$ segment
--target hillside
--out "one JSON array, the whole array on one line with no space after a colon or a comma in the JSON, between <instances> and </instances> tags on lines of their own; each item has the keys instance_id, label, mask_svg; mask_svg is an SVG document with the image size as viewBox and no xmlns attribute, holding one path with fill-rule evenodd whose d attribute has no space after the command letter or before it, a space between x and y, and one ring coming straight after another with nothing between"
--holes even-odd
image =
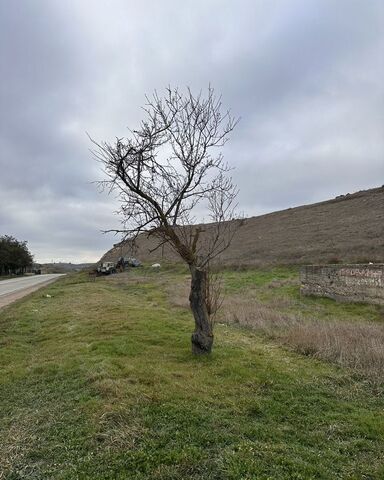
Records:
<instances>
[{"instance_id":1,"label":"hillside","mask_svg":"<svg viewBox=\"0 0 384 480\"><path fill-rule=\"evenodd\" d=\"M87 269L93 265L90 263L84 263L78 264L62 262L55 263L51 263L39 264L40 267L43 273L61 273L78 272L82 270Z\"/></svg>"},{"instance_id":2,"label":"hillside","mask_svg":"<svg viewBox=\"0 0 384 480\"><path fill-rule=\"evenodd\" d=\"M347 262L384 262L384 186L351 194L341 195L334 199L314 204L296 207L239 221L236 235L231 245L221 257L221 262L226 265L260 265ZM166 247L153 252L148 252L155 247L154 240L142 235L138 240L138 249L135 255L143 261L160 261L164 259L177 260L176 254ZM103 261L114 261L121 256L130 256L128 245L123 242L117 244L102 257Z\"/></svg>"}]
</instances>

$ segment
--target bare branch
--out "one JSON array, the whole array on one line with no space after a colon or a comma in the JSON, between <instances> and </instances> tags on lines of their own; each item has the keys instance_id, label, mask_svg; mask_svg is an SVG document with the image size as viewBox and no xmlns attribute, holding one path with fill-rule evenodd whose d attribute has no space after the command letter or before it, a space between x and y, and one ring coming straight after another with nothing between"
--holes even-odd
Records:
<instances>
[{"instance_id":1,"label":"bare branch","mask_svg":"<svg viewBox=\"0 0 384 480\"><path fill-rule=\"evenodd\" d=\"M114 142L97 142L89 137L94 147L93 155L102 165L107 179L97 183L100 189L116 193L120 203L119 213L122 219L122 230L112 230L133 241L142 233L158 239L158 244L152 252L166 243L190 266L192 281L190 302L195 318L197 330L193 344L205 351L212 343L211 328L204 319L215 311L219 300L210 294L212 283L206 276L211 261L222 253L229 245L235 232L230 221L234 218L234 202L237 192L228 173L230 169L223 159L221 149L229 139L229 135L238 123L229 111L222 112L221 96L216 97L213 88L209 86L206 97L201 92L195 95L188 88L185 94L168 86L163 98L155 91L151 97L146 96L145 117L138 129L130 130L130 138L116 138ZM193 211L202 202L207 202L213 227L193 226Z\"/></svg>"}]
</instances>

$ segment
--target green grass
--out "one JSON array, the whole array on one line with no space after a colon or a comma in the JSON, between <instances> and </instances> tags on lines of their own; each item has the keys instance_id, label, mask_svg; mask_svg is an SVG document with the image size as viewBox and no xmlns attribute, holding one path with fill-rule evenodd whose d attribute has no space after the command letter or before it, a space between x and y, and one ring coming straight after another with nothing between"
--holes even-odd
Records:
<instances>
[{"instance_id":1,"label":"green grass","mask_svg":"<svg viewBox=\"0 0 384 480\"><path fill-rule=\"evenodd\" d=\"M84 274L69 276L35 293L0 312L0 479L15 480L28 479L218 479L384 479L384 423L382 419L384 400L373 387L348 372L325 363L287 351L249 331L227 326L217 326L214 352L209 358L195 358L190 354L191 315L187 310L170 306L162 287L162 281L177 280L184 272L175 269L168 272L132 271L128 283L121 275L90 282ZM227 288L249 288L254 272L226 272ZM265 272L258 277L261 289L268 286L277 273Z\"/></svg>"},{"instance_id":2,"label":"green grass","mask_svg":"<svg viewBox=\"0 0 384 480\"><path fill-rule=\"evenodd\" d=\"M363 322L368 321L384 322L384 311L383 306L354 303L340 303L328 298L306 297L300 295L300 282L299 267L276 267L268 269L252 269L240 271L223 270L225 291L228 295L239 294L244 295L248 293L262 303L269 304L273 303L274 308L283 312L288 312L325 320L332 319Z\"/></svg>"}]
</instances>

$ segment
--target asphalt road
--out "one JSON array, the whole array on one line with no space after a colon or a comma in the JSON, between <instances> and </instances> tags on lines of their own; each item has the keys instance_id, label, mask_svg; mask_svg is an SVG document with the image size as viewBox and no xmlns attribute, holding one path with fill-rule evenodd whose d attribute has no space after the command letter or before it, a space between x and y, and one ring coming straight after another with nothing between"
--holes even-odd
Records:
<instances>
[{"instance_id":1,"label":"asphalt road","mask_svg":"<svg viewBox=\"0 0 384 480\"><path fill-rule=\"evenodd\" d=\"M64 274L44 274L42 275L28 276L0 281L0 307L8 304L17 299L22 297L55 280Z\"/></svg>"}]
</instances>

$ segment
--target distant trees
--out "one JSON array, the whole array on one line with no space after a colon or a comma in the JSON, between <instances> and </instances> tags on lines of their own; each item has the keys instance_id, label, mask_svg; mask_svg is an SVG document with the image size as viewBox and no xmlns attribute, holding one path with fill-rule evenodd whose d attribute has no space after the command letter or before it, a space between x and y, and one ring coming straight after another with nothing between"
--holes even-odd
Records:
<instances>
[{"instance_id":1,"label":"distant trees","mask_svg":"<svg viewBox=\"0 0 384 480\"><path fill-rule=\"evenodd\" d=\"M114 143L92 141L96 147L95 156L102 164L108 179L99 183L110 192L115 191L119 196L124 229L119 230L131 239L144 232L158 240L158 246L168 244L175 250L189 267L191 275L190 305L195 321L195 330L192 336L192 351L196 354L210 353L213 342L213 318L217 305L217 299L210 277L210 262L228 247L233 235L230 220L234 218L234 205L237 189L232 183L228 166L224 161L220 149L227 141L237 122L228 111L222 111L221 98L215 96L213 89L209 88L205 99L202 94L194 95L189 90L184 94L177 89L168 88L164 97L159 97L156 92L151 99L147 97L146 118L136 130L130 131L130 138L117 138ZM201 225L195 227L193 213L197 206L205 206L213 223L209 228L209 234L201 235L206 229Z\"/></svg>"},{"instance_id":2,"label":"distant trees","mask_svg":"<svg viewBox=\"0 0 384 480\"><path fill-rule=\"evenodd\" d=\"M0 236L0 275L4 275L24 273L28 267L32 265L33 261L33 255L29 252L26 241L19 241L15 238L8 235Z\"/></svg>"}]
</instances>

